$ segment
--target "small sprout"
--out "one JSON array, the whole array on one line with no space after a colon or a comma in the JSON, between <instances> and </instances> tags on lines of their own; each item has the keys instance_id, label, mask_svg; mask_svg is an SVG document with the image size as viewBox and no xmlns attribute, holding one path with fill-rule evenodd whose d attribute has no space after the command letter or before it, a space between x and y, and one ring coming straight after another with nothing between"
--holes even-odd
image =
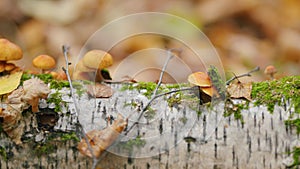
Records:
<instances>
[{"instance_id":1,"label":"small sprout","mask_svg":"<svg viewBox=\"0 0 300 169\"><path fill-rule=\"evenodd\" d=\"M36 57L32 62L33 66L42 70L43 74L45 70L48 70L54 68L56 66L56 62L53 57L52 57L48 55L40 55Z\"/></svg>"},{"instance_id":2,"label":"small sprout","mask_svg":"<svg viewBox=\"0 0 300 169\"><path fill-rule=\"evenodd\" d=\"M264 75L265 73L268 77L269 75L271 79L274 79L274 74L278 73L277 72L277 69L272 65L270 65L266 67L264 71Z\"/></svg>"}]
</instances>

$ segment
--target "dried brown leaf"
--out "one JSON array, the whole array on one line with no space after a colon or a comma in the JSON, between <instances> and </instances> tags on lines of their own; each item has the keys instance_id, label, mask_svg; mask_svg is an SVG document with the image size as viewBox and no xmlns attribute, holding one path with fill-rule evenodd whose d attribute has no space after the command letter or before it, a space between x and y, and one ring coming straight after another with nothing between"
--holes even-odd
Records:
<instances>
[{"instance_id":1,"label":"dried brown leaf","mask_svg":"<svg viewBox=\"0 0 300 169\"><path fill-rule=\"evenodd\" d=\"M91 148L95 157L99 157L103 151L107 149L109 146L113 144L118 137L119 135L124 129L127 124L127 121L119 114L117 118L113 123L113 124L102 130L95 130L89 131L86 135L91 146ZM84 138L83 138L78 145L78 150L84 155L91 157L93 157Z\"/></svg>"},{"instance_id":2,"label":"dried brown leaf","mask_svg":"<svg viewBox=\"0 0 300 169\"><path fill-rule=\"evenodd\" d=\"M102 84L97 83L93 85L87 85L87 93L91 96L98 98L108 98L112 96L113 92L112 88L109 86Z\"/></svg>"},{"instance_id":3,"label":"dried brown leaf","mask_svg":"<svg viewBox=\"0 0 300 169\"><path fill-rule=\"evenodd\" d=\"M243 83L240 82L236 83L232 83L227 87L227 91L229 94L231 98L244 98L248 100L251 100L251 96L252 84L251 82L247 83Z\"/></svg>"}]
</instances>

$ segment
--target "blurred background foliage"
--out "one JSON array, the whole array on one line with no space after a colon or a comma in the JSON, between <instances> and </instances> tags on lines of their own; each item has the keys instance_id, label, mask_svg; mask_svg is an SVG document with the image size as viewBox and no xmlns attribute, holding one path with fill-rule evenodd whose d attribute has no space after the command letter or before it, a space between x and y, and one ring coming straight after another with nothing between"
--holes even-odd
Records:
<instances>
[{"instance_id":1,"label":"blurred background foliage","mask_svg":"<svg viewBox=\"0 0 300 169\"><path fill-rule=\"evenodd\" d=\"M254 67L259 66L263 69L270 64L275 65L278 70L277 78L288 75L299 75L300 71L300 0L163 0L132 0L128 1L114 0L78 0L74 1L66 0L0 0L0 35L21 46L24 52L24 58L17 63L24 69L34 69L31 65L31 59L38 55L46 53L55 57L58 63L57 70L64 64L61 49L62 44L67 44L71 46L71 54L75 59L90 36L102 26L109 22L122 16L139 12L165 12L185 18L201 29L208 37L216 48L219 54L224 67L229 76L246 72ZM129 54L139 50L151 47L172 48L180 47L179 42L155 35L144 35L127 39L112 49L111 53L114 58L116 65ZM188 59L189 52L182 52L182 58L187 57L186 61L194 72L200 68ZM249 80L263 80L268 78L262 72L257 73Z\"/></svg>"}]
</instances>

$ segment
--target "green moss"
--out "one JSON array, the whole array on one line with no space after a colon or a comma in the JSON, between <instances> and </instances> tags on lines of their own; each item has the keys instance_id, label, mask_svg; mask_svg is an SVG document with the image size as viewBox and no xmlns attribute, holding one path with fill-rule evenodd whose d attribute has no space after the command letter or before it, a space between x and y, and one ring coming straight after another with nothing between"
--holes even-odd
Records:
<instances>
[{"instance_id":1,"label":"green moss","mask_svg":"<svg viewBox=\"0 0 300 169\"><path fill-rule=\"evenodd\" d=\"M33 150L34 150L34 155L35 153L38 157L44 155L48 155L55 152L56 148L57 147L53 144L49 143L44 143L42 144L36 144L36 145Z\"/></svg>"},{"instance_id":2,"label":"green moss","mask_svg":"<svg viewBox=\"0 0 300 169\"><path fill-rule=\"evenodd\" d=\"M5 148L1 146L0 147L0 156L2 156L2 157L6 162L7 158L7 153Z\"/></svg>"},{"instance_id":3,"label":"green moss","mask_svg":"<svg viewBox=\"0 0 300 169\"><path fill-rule=\"evenodd\" d=\"M138 147L136 148L143 147L146 143L145 139L144 141L140 136L138 136L134 139L128 140L128 141L124 143L121 143L117 146L120 146L120 148L123 148L129 151L132 151L134 147Z\"/></svg>"},{"instance_id":4,"label":"green moss","mask_svg":"<svg viewBox=\"0 0 300 169\"><path fill-rule=\"evenodd\" d=\"M246 101L240 103L234 104L232 100L231 99L227 99L225 105L226 103L225 108L224 117L227 117L232 115L232 114L234 115L234 119L236 120L240 120L242 124L243 122L244 124L244 121L241 111L249 108L249 103L250 102Z\"/></svg>"},{"instance_id":5,"label":"green moss","mask_svg":"<svg viewBox=\"0 0 300 169\"><path fill-rule=\"evenodd\" d=\"M38 74L33 76L36 77L40 79L46 83L47 84L53 80L53 76L50 74Z\"/></svg>"},{"instance_id":6,"label":"green moss","mask_svg":"<svg viewBox=\"0 0 300 169\"><path fill-rule=\"evenodd\" d=\"M297 119L291 120L287 120L285 121L285 125L289 126L296 127L297 134L300 134L300 119L299 118Z\"/></svg>"},{"instance_id":7,"label":"green moss","mask_svg":"<svg viewBox=\"0 0 300 169\"><path fill-rule=\"evenodd\" d=\"M300 147L294 147L292 152L291 152L293 155L293 165L292 163L289 167L288 165L288 168L298 168L296 167L300 165Z\"/></svg>"},{"instance_id":8,"label":"green moss","mask_svg":"<svg viewBox=\"0 0 300 169\"><path fill-rule=\"evenodd\" d=\"M222 79L216 67L215 67L211 65L209 69L208 70L208 74L214 87L215 87L219 94L222 99L226 98L225 97L226 90L225 86L225 82Z\"/></svg>"},{"instance_id":9,"label":"green moss","mask_svg":"<svg viewBox=\"0 0 300 169\"><path fill-rule=\"evenodd\" d=\"M181 117L179 120L184 124L186 124L187 120L188 121L187 117Z\"/></svg>"},{"instance_id":10,"label":"green moss","mask_svg":"<svg viewBox=\"0 0 300 169\"><path fill-rule=\"evenodd\" d=\"M50 83L50 89L56 89L60 90L64 87L68 88L69 86L70 88L70 85L68 81L60 80L52 80L48 82Z\"/></svg>"},{"instance_id":11,"label":"green moss","mask_svg":"<svg viewBox=\"0 0 300 169\"><path fill-rule=\"evenodd\" d=\"M62 105L60 104L65 104L67 103L62 100L62 95L59 91L55 91L57 92L50 94L52 95L49 95L47 99L47 103L54 103L55 105L54 111L57 112L61 112L62 109L61 108Z\"/></svg>"},{"instance_id":12,"label":"green moss","mask_svg":"<svg viewBox=\"0 0 300 169\"><path fill-rule=\"evenodd\" d=\"M24 72L21 77L20 84L21 86L23 83L23 82L32 78L32 74L27 73L29 72Z\"/></svg>"},{"instance_id":13,"label":"green moss","mask_svg":"<svg viewBox=\"0 0 300 169\"><path fill-rule=\"evenodd\" d=\"M57 149L60 144L61 146L61 143L65 143L68 141L79 142L80 140L77 136L75 132L49 132L45 137L44 141L40 143L35 143L32 148L33 149L33 153L37 155L38 156L44 155L48 155L52 153L56 152Z\"/></svg>"},{"instance_id":14,"label":"green moss","mask_svg":"<svg viewBox=\"0 0 300 169\"><path fill-rule=\"evenodd\" d=\"M274 111L274 107L277 103L280 107L281 106L285 103L281 101L284 97L285 100L291 100L292 104L294 105L295 111L299 113L300 111L300 76L290 76L277 80L268 81L253 83L252 86L252 91L251 95L253 100L255 100L255 105L262 105L262 104L266 105L269 111L272 112Z\"/></svg>"},{"instance_id":15,"label":"green moss","mask_svg":"<svg viewBox=\"0 0 300 169\"><path fill-rule=\"evenodd\" d=\"M168 105L170 107L174 107L172 106L179 105L181 103L182 99L182 92L178 92L178 93L173 95L167 99Z\"/></svg>"},{"instance_id":16,"label":"green moss","mask_svg":"<svg viewBox=\"0 0 300 169\"><path fill-rule=\"evenodd\" d=\"M81 82L77 81L73 82L72 83L73 87L76 91L76 94L80 97L86 92L86 88L83 86Z\"/></svg>"},{"instance_id":17,"label":"green moss","mask_svg":"<svg viewBox=\"0 0 300 169\"><path fill-rule=\"evenodd\" d=\"M72 140L77 142L81 141L80 140L77 136L75 132L70 132L72 133L61 133L60 135L61 141L67 141Z\"/></svg>"},{"instance_id":18,"label":"green moss","mask_svg":"<svg viewBox=\"0 0 300 169\"><path fill-rule=\"evenodd\" d=\"M144 117L149 120L153 119L154 118L156 114L156 110L152 109L154 108L148 107L144 114Z\"/></svg>"}]
</instances>

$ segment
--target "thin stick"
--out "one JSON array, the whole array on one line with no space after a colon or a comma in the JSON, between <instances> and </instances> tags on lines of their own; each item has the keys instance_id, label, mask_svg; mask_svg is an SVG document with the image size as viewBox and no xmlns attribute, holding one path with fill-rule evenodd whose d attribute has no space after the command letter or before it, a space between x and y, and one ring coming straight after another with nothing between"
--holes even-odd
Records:
<instances>
[{"instance_id":1,"label":"thin stick","mask_svg":"<svg viewBox=\"0 0 300 169\"><path fill-rule=\"evenodd\" d=\"M168 50L168 58L166 60L161 72L159 80L155 89L153 93L151 98L146 105L146 106L143 107L140 114L137 119L137 120L138 121L133 124L132 125L125 133L126 136L128 134L130 130L132 130L134 126L138 124L138 122L141 118L146 110L147 110L149 106L157 97L158 96L160 96L159 97L164 95L165 94L169 94L170 92L165 93L158 95L157 94L157 92L162 82L162 79L167 66L170 60L172 59L173 55L171 51L175 50L177 49L172 49ZM180 52L182 51L180 50L179 50ZM172 93L174 92L172 91L171 91Z\"/></svg>"},{"instance_id":2,"label":"thin stick","mask_svg":"<svg viewBox=\"0 0 300 169\"><path fill-rule=\"evenodd\" d=\"M63 45L62 50L63 48L63 56L64 54L66 64L66 68L62 67L63 71L66 73L70 88L71 97L72 97L74 105L75 105L75 115L77 118L77 124L80 129L80 131L82 134L88 146L88 149L91 153L93 160L93 164L92 168L95 169L98 162L98 160L94 154L91 146L86 135L86 133L83 127L79 121L79 111L80 111L78 107L78 103L75 96L74 91L74 90L71 79L69 72L69 66L70 62L68 60L68 55L69 47Z\"/></svg>"},{"instance_id":3,"label":"thin stick","mask_svg":"<svg viewBox=\"0 0 300 169\"><path fill-rule=\"evenodd\" d=\"M236 76L234 76L230 79L227 81L226 80L226 85L228 85L234 80L242 77L249 76L250 78L251 74L252 73L260 70L260 67L256 66L258 67L256 67L250 71L246 73Z\"/></svg>"},{"instance_id":4,"label":"thin stick","mask_svg":"<svg viewBox=\"0 0 300 169\"><path fill-rule=\"evenodd\" d=\"M163 76L167 66L169 62L173 57L172 52L171 54L171 50L168 50L168 56L167 60L166 60L164 65L160 74L159 80L155 89L152 95L152 98L154 98L157 93L158 89L160 86L161 85Z\"/></svg>"}]
</instances>

